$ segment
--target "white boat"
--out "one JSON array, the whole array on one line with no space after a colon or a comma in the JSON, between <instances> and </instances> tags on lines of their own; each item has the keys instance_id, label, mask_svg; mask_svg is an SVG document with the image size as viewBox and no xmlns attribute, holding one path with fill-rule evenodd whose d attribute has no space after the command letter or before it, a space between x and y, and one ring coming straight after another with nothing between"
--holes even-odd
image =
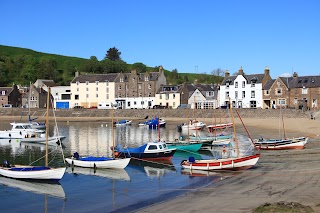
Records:
<instances>
[{"instance_id":1,"label":"white boat","mask_svg":"<svg viewBox=\"0 0 320 213\"><path fill-rule=\"evenodd\" d=\"M42 183L37 182L23 181L9 178L1 177L0 178L0 184L10 187L17 188L24 191L31 192L38 194L42 194L49 195L53 197L62 198L62 199L66 198L66 196L63 188L60 184Z\"/></svg>"},{"instance_id":2,"label":"white boat","mask_svg":"<svg viewBox=\"0 0 320 213\"><path fill-rule=\"evenodd\" d=\"M192 120L188 123L190 124L183 124L181 127L183 132L184 131L189 129L190 130L202 130L206 125L206 124L200 121L194 120Z\"/></svg>"},{"instance_id":3,"label":"white boat","mask_svg":"<svg viewBox=\"0 0 320 213\"><path fill-rule=\"evenodd\" d=\"M130 158L121 159L119 158L99 157L90 156L86 157L79 157L71 156L73 157L68 157L65 159L67 163L73 166L76 166L88 168L96 168L115 169L123 169L129 164L130 160Z\"/></svg>"},{"instance_id":4,"label":"white boat","mask_svg":"<svg viewBox=\"0 0 320 213\"><path fill-rule=\"evenodd\" d=\"M125 169L97 169L89 168L91 169L79 167L70 168L70 167L65 171L68 173L76 174L89 175L93 175L110 179L117 180L123 180L128 181L130 180L130 176L129 175L126 171Z\"/></svg>"},{"instance_id":5,"label":"white boat","mask_svg":"<svg viewBox=\"0 0 320 213\"><path fill-rule=\"evenodd\" d=\"M93 156L81 156L76 152L70 157L65 158L65 161L72 166L76 166L88 168L94 168L123 169L129 164L130 160L130 158L124 159L119 158L115 158L115 154L113 149L112 155L114 156L110 157L106 157L102 156L97 157ZM113 146L114 148L114 128L112 124L112 134ZM114 123L113 118L114 110L112 110L112 123Z\"/></svg>"},{"instance_id":6,"label":"white boat","mask_svg":"<svg viewBox=\"0 0 320 213\"><path fill-rule=\"evenodd\" d=\"M27 180L58 181L62 178L65 172L66 168L67 167L57 168L52 168L48 166L48 146L46 142L46 145L45 166L20 165L12 165L7 161L5 160L3 164L0 168L0 175L11 178L18 179ZM50 101L49 103L50 97L50 86L48 89L47 103L46 130L46 134L48 134L48 129L49 125L48 124L49 120L48 118Z\"/></svg>"},{"instance_id":7,"label":"white boat","mask_svg":"<svg viewBox=\"0 0 320 213\"><path fill-rule=\"evenodd\" d=\"M10 123L11 127L12 126L11 130L8 130L0 131L0 138L14 139L15 138L19 139L24 138L31 137L35 136L36 133L40 133L43 132L42 130L34 129L31 128L30 124L24 123Z\"/></svg>"},{"instance_id":8,"label":"white boat","mask_svg":"<svg viewBox=\"0 0 320 213\"><path fill-rule=\"evenodd\" d=\"M132 120L122 120L118 122L115 122L116 127L117 126L121 126L130 125L132 124Z\"/></svg>"},{"instance_id":9,"label":"white boat","mask_svg":"<svg viewBox=\"0 0 320 213\"><path fill-rule=\"evenodd\" d=\"M308 138L304 137L298 137L300 138L284 139L266 139L260 138L254 141L256 147L262 150L278 150L297 149L304 149L305 145L308 141Z\"/></svg>"}]
</instances>

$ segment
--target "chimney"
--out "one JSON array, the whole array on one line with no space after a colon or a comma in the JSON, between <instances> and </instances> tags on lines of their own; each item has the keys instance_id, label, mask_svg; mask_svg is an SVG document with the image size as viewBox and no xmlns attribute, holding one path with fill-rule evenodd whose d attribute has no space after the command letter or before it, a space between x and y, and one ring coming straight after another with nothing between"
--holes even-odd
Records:
<instances>
[{"instance_id":1,"label":"chimney","mask_svg":"<svg viewBox=\"0 0 320 213\"><path fill-rule=\"evenodd\" d=\"M238 75L244 75L244 73L242 67L243 66L241 66L238 72Z\"/></svg>"},{"instance_id":2,"label":"chimney","mask_svg":"<svg viewBox=\"0 0 320 213\"><path fill-rule=\"evenodd\" d=\"M230 75L229 71L227 69L225 72L225 78L229 77Z\"/></svg>"},{"instance_id":3,"label":"chimney","mask_svg":"<svg viewBox=\"0 0 320 213\"><path fill-rule=\"evenodd\" d=\"M133 75L137 75L137 70L135 69L136 70L132 70L131 73Z\"/></svg>"},{"instance_id":4,"label":"chimney","mask_svg":"<svg viewBox=\"0 0 320 213\"><path fill-rule=\"evenodd\" d=\"M295 78L299 77L298 76L298 75L295 71L293 74L294 79Z\"/></svg>"},{"instance_id":5,"label":"chimney","mask_svg":"<svg viewBox=\"0 0 320 213\"><path fill-rule=\"evenodd\" d=\"M75 73L75 77L79 77L79 72L77 70Z\"/></svg>"},{"instance_id":6,"label":"chimney","mask_svg":"<svg viewBox=\"0 0 320 213\"><path fill-rule=\"evenodd\" d=\"M267 65L264 71L264 74L265 76L270 75L270 71L268 66Z\"/></svg>"},{"instance_id":7,"label":"chimney","mask_svg":"<svg viewBox=\"0 0 320 213\"><path fill-rule=\"evenodd\" d=\"M198 79L195 79L194 81L194 85L198 85Z\"/></svg>"}]
</instances>

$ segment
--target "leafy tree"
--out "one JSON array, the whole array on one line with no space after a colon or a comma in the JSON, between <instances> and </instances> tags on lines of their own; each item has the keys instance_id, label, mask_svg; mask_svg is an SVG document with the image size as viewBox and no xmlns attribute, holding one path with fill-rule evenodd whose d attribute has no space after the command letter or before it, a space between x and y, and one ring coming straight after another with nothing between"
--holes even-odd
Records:
<instances>
[{"instance_id":1,"label":"leafy tree","mask_svg":"<svg viewBox=\"0 0 320 213\"><path fill-rule=\"evenodd\" d=\"M117 61L113 61L108 59L106 59L102 61L101 62L102 73L114 73L127 72L127 64L125 62L121 60Z\"/></svg>"},{"instance_id":2,"label":"leafy tree","mask_svg":"<svg viewBox=\"0 0 320 213\"><path fill-rule=\"evenodd\" d=\"M105 59L110 59L112 61L117 61L121 60L121 56L120 58L121 53L117 48L113 47L114 48L109 48L105 57Z\"/></svg>"},{"instance_id":3,"label":"leafy tree","mask_svg":"<svg viewBox=\"0 0 320 213\"><path fill-rule=\"evenodd\" d=\"M133 70L137 70L138 73L143 73L147 71L147 66L142 63L138 62L139 63L135 63L131 65L131 69Z\"/></svg>"},{"instance_id":4,"label":"leafy tree","mask_svg":"<svg viewBox=\"0 0 320 213\"><path fill-rule=\"evenodd\" d=\"M173 69L171 73L170 72L170 77L173 79L178 79L179 77L178 70L177 69Z\"/></svg>"},{"instance_id":5,"label":"leafy tree","mask_svg":"<svg viewBox=\"0 0 320 213\"><path fill-rule=\"evenodd\" d=\"M58 74L58 70L57 63L54 58L45 56L40 58L39 63L37 69L37 74L38 78L43 79L54 80L59 77L56 75Z\"/></svg>"}]
</instances>

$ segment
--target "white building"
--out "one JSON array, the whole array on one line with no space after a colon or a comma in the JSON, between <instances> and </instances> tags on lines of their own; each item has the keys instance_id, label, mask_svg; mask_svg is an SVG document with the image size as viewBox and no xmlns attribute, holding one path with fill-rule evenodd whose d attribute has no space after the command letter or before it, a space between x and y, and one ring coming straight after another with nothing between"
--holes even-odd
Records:
<instances>
[{"instance_id":1,"label":"white building","mask_svg":"<svg viewBox=\"0 0 320 213\"><path fill-rule=\"evenodd\" d=\"M54 102L54 108L58 109L61 108L70 108L71 94L71 87L69 86L53 86L55 87L51 87L51 95L53 96Z\"/></svg>"},{"instance_id":2,"label":"white building","mask_svg":"<svg viewBox=\"0 0 320 213\"><path fill-rule=\"evenodd\" d=\"M267 81L271 79L268 68L267 66L263 74L259 74L245 75L243 71L242 66L238 72L238 76L230 76L228 71L226 71L224 79L220 87L220 107L228 107L231 101L233 107L240 108L263 108L263 93L262 89L264 85Z\"/></svg>"}]
</instances>

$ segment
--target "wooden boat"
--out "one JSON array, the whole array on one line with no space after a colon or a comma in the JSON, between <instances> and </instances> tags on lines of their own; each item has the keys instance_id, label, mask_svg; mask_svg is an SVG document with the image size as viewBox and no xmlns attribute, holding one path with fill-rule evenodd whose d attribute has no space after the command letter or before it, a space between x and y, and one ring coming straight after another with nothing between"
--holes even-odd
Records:
<instances>
[{"instance_id":1,"label":"wooden boat","mask_svg":"<svg viewBox=\"0 0 320 213\"><path fill-rule=\"evenodd\" d=\"M170 160L176 151L176 149L174 148L169 149L165 142L149 142L139 147L133 148L125 148L118 146L114 148L115 154L116 152L116 157L121 158L130 158L152 160ZM113 147L110 148L113 150Z\"/></svg>"},{"instance_id":2,"label":"wooden boat","mask_svg":"<svg viewBox=\"0 0 320 213\"><path fill-rule=\"evenodd\" d=\"M305 145L308 141L308 138L304 137L299 137L297 138L288 139L284 139L278 140L280 139L266 139L260 138L254 141L256 147L262 150L278 150L297 149L304 149Z\"/></svg>"},{"instance_id":3,"label":"wooden boat","mask_svg":"<svg viewBox=\"0 0 320 213\"><path fill-rule=\"evenodd\" d=\"M195 170L202 170L206 171L217 170L241 170L248 169L255 165L258 161L260 156L260 153L255 154L255 153L244 156L240 156L240 152L238 143L238 139L237 139L235 126L233 126L234 130L234 134L233 139L236 144L236 146L237 156L233 157L220 158L216 159L217 158L205 160L195 160L192 156L191 158L190 156L188 160L183 160L181 163L182 168L186 169ZM232 116L233 124L234 120L232 112L232 107L230 107L230 113ZM251 142L252 144L253 142L250 136ZM239 113L238 115L241 120ZM247 132L249 136L249 132L247 131Z\"/></svg>"},{"instance_id":4,"label":"wooden boat","mask_svg":"<svg viewBox=\"0 0 320 213\"><path fill-rule=\"evenodd\" d=\"M52 168L48 166L48 143L46 143L46 153L45 166L20 165L10 165L10 164L6 159L3 164L0 168L0 175L11 178L17 179L28 180L32 180L59 181L63 176L65 172L66 168L67 167L59 168ZM48 88L47 106L46 127L46 137L48 140L48 130L49 124L48 126L49 120L48 121L49 112L50 88Z\"/></svg>"},{"instance_id":5,"label":"wooden boat","mask_svg":"<svg viewBox=\"0 0 320 213\"><path fill-rule=\"evenodd\" d=\"M220 129L218 130L229 128L233 126L233 123L226 123L222 124L219 124L207 125L207 128L208 132L215 132L213 131Z\"/></svg>"},{"instance_id":6,"label":"wooden boat","mask_svg":"<svg viewBox=\"0 0 320 213\"><path fill-rule=\"evenodd\" d=\"M254 143L258 149L265 150L278 150L297 149L304 149L305 145L308 141L308 137L304 137L288 138L286 136L285 126L284 121L282 109L282 104L280 107L280 115L282 119L283 138L281 139L265 139L261 137L260 138L255 140Z\"/></svg>"},{"instance_id":7,"label":"wooden boat","mask_svg":"<svg viewBox=\"0 0 320 213\"><path fill-rule=\"evenodd\" d=\"M98 156L100 157L90 156L85 156L81 157L76 151L72 156L65 159L67 163L71 165L71 166L75 166L89 168L95 168L116 169L123 169L129 164L130 160L130 158L125 159L117 158L115 157L117 157L114 152L114 150L112 150L112 157ZM113 147L114 145L114 128L112 124L112 137ZM112 110L112 123L114 123L113 119L114 115L114 110Z\"/></svg>"}]
</instances>

